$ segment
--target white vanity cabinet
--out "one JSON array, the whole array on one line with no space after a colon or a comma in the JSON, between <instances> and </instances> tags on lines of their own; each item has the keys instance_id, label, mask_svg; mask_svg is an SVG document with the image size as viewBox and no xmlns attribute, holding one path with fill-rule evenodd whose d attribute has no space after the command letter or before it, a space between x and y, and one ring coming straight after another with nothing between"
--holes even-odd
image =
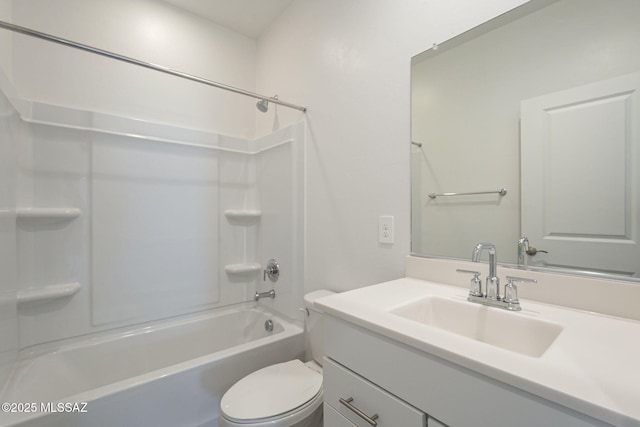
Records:
<instances>
[{"instance_id":1,"label":"white vanity cabinet","mask_svg":"<svg viewBox=\"0 0 640 427\"><path fill-rule=\"evenodd\" d=\"M324 402L331 407L346 420L359 427L375 426L382 427L388 426L419 427L424 427L426 418L425 414L330 359L325 357L323 365L324 391ZM325 425L329 427L335 425L325 420ZM344 425L337 422L337 426Z\"/></svg>"},{"instance_id":2,"label":"white vanity cabinet","mask_svg":"<svg viewBox=\"0 0 640 427\"><path fill-rule=\"evenodd\" d=\"M326 412L325 427L357 426L362 427L373 426L338 400L353 397L352 404L366 416L378 414L377 427L392 426L396 427L433 426L470 427L474 426L513 427L561 426L566 427L604 426L608 425L562 406L465 368L384 336L384 331L376 332L332 315L325 315L324 395Z\"/></svg>"},{"instance_id":3,"label":"white vanity cabinet","mask_svg":"<svg viewBox=\"0 0 640 427\"><path fill-rule=\"evenodd\" d=\"M429 416L425 413L373 383L352 370L340 364L340 355L330 351L324 359L323 367L324 387L324 427L425 427L448 427ZM383 369L394 370L393 361ZM354 342L353 351L357 353L358 342ZM334 332L328 332L329 336Z\"/></svg>"}]
</instances>

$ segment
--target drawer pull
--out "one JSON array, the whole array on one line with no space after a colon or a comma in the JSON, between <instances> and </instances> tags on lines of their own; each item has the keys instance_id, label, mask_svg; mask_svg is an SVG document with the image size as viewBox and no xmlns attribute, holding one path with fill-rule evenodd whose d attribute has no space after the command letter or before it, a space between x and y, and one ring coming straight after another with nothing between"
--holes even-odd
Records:
<instances>
[{"instance_id":1,"label":"drawer pull","mask_svg":"<svg viewBox=\"0 0 640 427\"><path fill-rule=\"evenodd\" d=\"M363 412L359 409L352 405L353 397L347 398L349 399L339 398L339 402L345 406L365 421L372 426L377 426L376 420L379 418L378 414L375 414L370 417Z\"/></svg>"}]
</instances>

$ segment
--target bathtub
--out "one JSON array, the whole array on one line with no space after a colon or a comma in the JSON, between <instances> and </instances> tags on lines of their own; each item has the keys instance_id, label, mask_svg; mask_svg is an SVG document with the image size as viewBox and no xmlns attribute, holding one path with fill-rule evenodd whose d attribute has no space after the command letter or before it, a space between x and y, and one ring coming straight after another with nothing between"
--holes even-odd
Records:
<instances>
[{"instance_id":1,"label":"bathtub","mask_svg":"<svg viewBox=\"0 0 640 427\"><path fill-rule=\"evenodd\" d=\"M235 382L252 371L271 364L302 357L304 352L303 328L271 313L253 303L246 303L234 307L145 327L68 343L24 356L14 369L0 399L4 403L0 417L0 426L58 427L129 426L217 426L220 400L225 391ZM264 323L272 320L273 329L268 331Z\"/></svg>"}]
</instances>

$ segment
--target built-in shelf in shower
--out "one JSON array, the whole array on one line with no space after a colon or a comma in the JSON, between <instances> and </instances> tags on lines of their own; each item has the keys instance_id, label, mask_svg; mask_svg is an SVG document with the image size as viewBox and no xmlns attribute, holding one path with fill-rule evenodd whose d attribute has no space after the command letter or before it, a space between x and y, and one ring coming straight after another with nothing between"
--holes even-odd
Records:
<instances>
[{"instance_id":1,"label":"built-in shelf in shower","mask_svg":"<svg viewBox=\"0 0 640 427\"><path fill-rule=\"evenodd\" d=\"M68 297L73 295L79 291L81 287L80 283L75 282L71 283L48 285L35 288L30 288L18 291L17 296L17 301L19 304L23 303L39 301L45 301L52 300L64 297Z\"/></svg>"},{"instance_id":2,"label":"built-in shelf in shower","mask_svg":"<svg viewBox=\"0 0 640 427\"><path fill-rule=\"evenodd\" d=\"M224 211L225 217L232 219L255 219L260 218L262 214L261 210L249 209L229 209Z\"/></svg>"},{"instance_id":3,"label":"built-in shelf in shower","mask_svg":"<svg viewBox=\"0 0 640 427\"><path fill-rule=\"evenodd\" d=\"M248 226L255 223L262 215L261 210L255 209L228 209L223 212L229 220L231 224ZM253 273L261 271L262 267L260 263L240 263L236 264L230 264L225 266L225 272L230 275L237 275Z\"/></svg>"},{"instance_id":4,"label":"built-in shelf in shower","mask_svg":"<svg viewBox=\"0 0 640 427\"><path fill-rule=\"evenodd\" d=\"M239 264L231 264L225 266L225 272L228 274L242 274L249 273L258 272L262 270L261 264L257 263L241 263Z\"/></svg>"},{"instance_id":5,"label":"built-in shelf in shower","mask_svg":"<svg viewBox=\"0 0 640 427\"><path fill-rule=\"evenodd\" d=\"M54 208L31 208L18 208L16 211L16 215L17 219L24 222L39 223L52 223L70 221L82 215L81 209L66 207Z\"/></svg>"}]
</instances>

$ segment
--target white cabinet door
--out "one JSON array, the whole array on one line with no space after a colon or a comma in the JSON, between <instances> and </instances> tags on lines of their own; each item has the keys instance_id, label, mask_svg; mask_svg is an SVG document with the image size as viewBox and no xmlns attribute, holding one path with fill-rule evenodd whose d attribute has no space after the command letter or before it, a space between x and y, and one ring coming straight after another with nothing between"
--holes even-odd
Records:
<instances>
[{"instance_id":1,"label":"white cabinet door","mask_svg":"<svg viewBox=\"0 0 640 427\"><path fill-rule=\"evenodd\" d=\"M349 420L339 413L328 404L324 404L323 410L324 412L323 419L324 417L324 427L357 427L353 424Z\"/></svg>"},{"instance_id":2,"label":"white cabinet door","mask_svg":"<svg viewBox=\"0 0 640 427\"><path fill-rule=\"evenodd\" d=\"M522 236L527 236L533 246L549 251L529 258L529 264L595 270L605 272L640 276L640 245L638 241L640 226L640 94L640 72L624 76L521 101L521 218Z\"/></svg>"},{"instance_id":3,"label":"white cabinet door","mask_svg":"<svg viewBox=\"0 0 640 427\"><path fill-rule=\"evenodd\" d=\"M323 362L324 396L324 402L350 421L357 427L369 427L374 424L378 427L424 427L426 423L426 415L421 411L394 396L332 360L325 357Z\"/></svg>"}]
</instances>

